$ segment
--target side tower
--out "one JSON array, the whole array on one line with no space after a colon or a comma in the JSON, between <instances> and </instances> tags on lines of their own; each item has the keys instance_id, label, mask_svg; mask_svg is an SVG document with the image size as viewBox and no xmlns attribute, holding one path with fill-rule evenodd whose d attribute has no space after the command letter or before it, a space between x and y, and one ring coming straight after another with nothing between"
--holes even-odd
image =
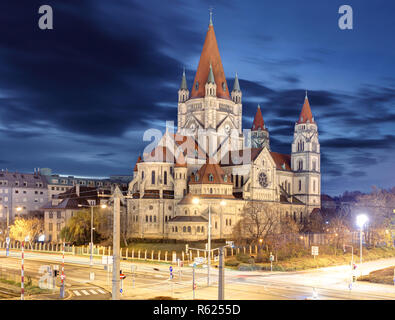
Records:
<instances>
[{"instance_id":1,"label":"side tower","mask_svg":"<svg viewBox=\"0 0 395 320\"><path fill-rule=\"evenodd\" d=\"M260 105L258 105L257 111L255 116L251 130L251 147L254 148L261 148L266 147L270 152L270 149L269 132L264 123L263 117L261 112Z\"/></svg>"},{"instance_id":2,"label":"side tower","mask_svg":"<svg viewBox=\"0 0 395 320\"><path fill-rule=\"evenodd\" d=\"M240 87L238 78L238 74L236 72L235 79L233 89L231 93L231 97L233 102L235 103L234 110L234 114L238 115L238 127L241 128L242 128L242 93Z\"/></svg>"},{"instance_id":3,"label":"side tower","mask_svg":"<svg viewBox=\"0 0 395 320\"><path fill-rule=\"evenodd\" d=\"M295 172L293 185L294 187L293 194L307 205L308 211L310 211L315 208L320 208L321 181L320 164L320 146L318 136L318 127L312 114L306 91L306 94L302 110L300 114L299 119L295 124L294 136L292 145L291 164L291 169Z\"/></svg>"},{"instance_id":4,"label":"side tower","mask_svg":"<svg viewBox=\"0 0 395 320\"><path fill-rule=\"evenodd\" d=\"M186 107L185 103L189 98L189 92L186 79L185 70L184 68L180 87L178 91L178 127L181 127L185 121Z\"/></svg>"},{"instance_id":5,"label":"side tower","mask_svg":"<svg viewBox=\"0 0 395 320\"><path fill-rule=\"evenodd\" d=\"M183 198L187 193L187 171L188 171L186 162L184 157L181 151L176 161L176 163L174 167L174 198L178 200Z\"/></svg>"}]
</instances>

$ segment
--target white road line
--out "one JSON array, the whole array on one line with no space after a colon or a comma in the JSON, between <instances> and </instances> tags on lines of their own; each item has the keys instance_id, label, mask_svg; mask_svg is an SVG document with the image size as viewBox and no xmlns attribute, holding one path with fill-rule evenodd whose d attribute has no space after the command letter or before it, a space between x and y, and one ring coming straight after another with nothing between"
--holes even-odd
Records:
<instances>
[{"instance_id":1,"label":"white road line","mask_svg":"<svg viewBox=\"0 0 395 320\"><path fill-rule=\"evenodd\" d=\"M76 290L72 292L74 293L74 294L78 296L81 296L81 292L80 294L79 291Z\"/></svg>"},{"instance_id":2,"label":"white road line","mask_svg":"<svg viewBox=\"0 0 395 320\"><path fill-rule=\"evenodd\" d=\"M89 291L95 295L99 294L94 290L90 289Z\"/></svg>"},{"instance_id":3,"label":"white road line","mask_svg":"<svg viewBox=\"0 0 395 320\"><path fill-rule=\"evenodd\" d=\"M83 294L84 293L85 295L89 295L89 294L86 290L81 290Z\"/></svg>"},{"instance_id":4,"label":"white road line","mask_svg":"<svg viewBox=\"0 0 395 320\"><path fill-rule=\"evenodd\" d=\"M106 292L100 289L95 289L98 291L103 294L106 294Z\"/></svg>"}]
</instances>

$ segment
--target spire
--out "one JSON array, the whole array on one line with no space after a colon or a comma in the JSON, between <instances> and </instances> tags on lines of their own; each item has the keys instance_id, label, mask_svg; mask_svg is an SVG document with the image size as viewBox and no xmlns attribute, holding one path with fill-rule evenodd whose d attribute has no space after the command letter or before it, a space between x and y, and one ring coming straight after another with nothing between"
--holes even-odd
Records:
<instances>
[{"instance_id":1,"label":"spire","mask_svg":"<svg viewBox=\"0 0 395 320\"><path fill-rule=\"evenodd\" d=\"M210 65L209 74L208 76L207 83L215 83L213 72L211 62Z\"/></svg>"},{"instance_id":2,"label":"spire","mask_svg":"<svg viewBox=\"0 0 395 320\"><path fill-rule=\"evenodd\" d=\"M237 72L236 72L234 84L233 91L241 91L240 88L238 77L238 76Z\"/></svg>"},{"instance_id":3,"label":"spire","mask_svg":"<svg viewBox=\"0 0 395 320\"><path fill-rule=\"evenodd\" d=\"M210 68L210 63L212 66L212 71L216 85L217 85L216 93L217 97L226 99L230 100L229 90L228 89L226 80L221 59L215 34L213 25L209 25L205 40L201 54L199 63L194 80L192 87L191 94L190 98L200 98L205 96L205 86L204 86L208 79Z\"/></svg>"},{"instance_id":4,"label":"spire","mask_svg":"<svg viewBox=\"0 0 395 320\"><path fill-rule=\"evenodd\" d=\"M314 123L314 121L310 106L307 94L307 90L306 89L306 94L304 102L301 113L300 114L298 122L299 124L302 123L306 123L308 120L310 123Z\"/></svg>"},{"instance_id":5,"label":"spire","mask_svg":"<svg viewBox=\"0 0 395 320\"><path fill-rule=\"evenodd\" d=\"M209 26L213 26L212 15L213 14L212 9L214 8L211 8L209 9L210 13L210 17Z\"/></svg>"},{"instance_id":6,"label":"spire","mask_svg":"<svg viewBox=\"0 0 395 320\"><path fill-rule=\"evenodd\" d=\"M143 161L142 160L141 155L140 154L139 156L136 163L134 168L134 172L137 172L138 170L137 164Z\"/></svg>"},{"instance_id":7,"label":"spire","mask_svg":"<svg viewBox=\"0 0 395 320\"><path fill-rule=\"evenodd\" d=\"M260 105L258 105L256 114L253 123L251 131L256 131L259 129L263 130L267 130L265 127L263 117L261 112Z\"/></svg>"},{"instance_id":8,"label":"spire","mask_svg":"<svg viewBox=\"0 0 395 320\"><path fill-rule=\"evenodd\" d=\"M186 78L185 71L185 67L183 70L182 80L181 83L180 90L185 89L183 90L188 90Z\"/></svg>"}]
</instances>

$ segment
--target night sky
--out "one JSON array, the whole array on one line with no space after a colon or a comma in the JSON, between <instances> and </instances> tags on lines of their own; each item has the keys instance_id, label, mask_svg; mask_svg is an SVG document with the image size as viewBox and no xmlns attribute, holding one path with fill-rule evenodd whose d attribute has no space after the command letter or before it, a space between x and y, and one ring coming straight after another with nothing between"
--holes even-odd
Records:
<instances>
[{"instance_id":1,"label":"night sky","mask_svg":"<svg viewBox=\"0 0 395 320\"><path fill-rule=\"evenodd\" d=\"M294 123L298 118L307 88L313 114L319 127L322 158L322 191L335 196L346 190L369 191L372 185L386 188L394 185L395 117L395 40L394 1L281 0L231 1L118 0L66 1L15 1L0 1L0 168L32 173L34 167L51 167L55 173L85 176L106 176L114 174L131 174L138 155L148 143L142 140L144 131L152 127L164 130L166 120L177 120L177 91L180 84L183 66L185 66L189 88L193 81L209 20L208 7L214 7L213 21L228 85L232 89L234 76L238 72L243 98L244 128L250 128L258 102L270 132L272 151L290 153ZM51 5L54 11L54 30L40 30L38 26L38 7L44 4ZM354 30L340 30L338 26L338 8L344 4L352 5L354 13Z\"/></svg>"}]
</instances>

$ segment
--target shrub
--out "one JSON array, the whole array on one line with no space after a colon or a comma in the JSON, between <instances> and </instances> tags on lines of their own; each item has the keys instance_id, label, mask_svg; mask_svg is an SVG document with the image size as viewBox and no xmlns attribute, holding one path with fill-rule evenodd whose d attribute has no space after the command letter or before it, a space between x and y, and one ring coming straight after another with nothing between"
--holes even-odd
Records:
<instances>
[{"instance_id":1,"label":"shrub","mask_svg":"<svg viewBox=\"0 0 395 320\"><path fill-rule=\"evenodd\" d=\"M236 259L239 261L243 263L251 263L251 257L249 255L240 253L241 254L236 255Z\"/></svg>"}]
</instances>

